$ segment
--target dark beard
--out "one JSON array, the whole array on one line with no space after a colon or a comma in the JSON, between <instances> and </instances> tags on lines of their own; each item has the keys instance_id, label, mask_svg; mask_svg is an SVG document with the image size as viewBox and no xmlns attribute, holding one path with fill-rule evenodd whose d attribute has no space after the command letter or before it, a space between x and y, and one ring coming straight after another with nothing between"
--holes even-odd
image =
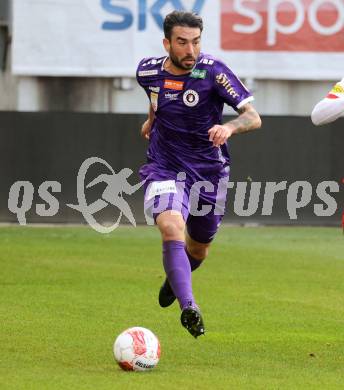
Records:
<instances>
[{"instance_id":1,"label":"dark beard","mask_svg":"<svg viewBox=\"0 0 344 390\"><path fill-rule=\"evenodd\" d=\"M174 66L180 69L185 70L191 70L194 66L194 64L193 64L190 66L185 66L180 62L172 55L170 53L170 59Z\"/></svg>"}]
</instances>

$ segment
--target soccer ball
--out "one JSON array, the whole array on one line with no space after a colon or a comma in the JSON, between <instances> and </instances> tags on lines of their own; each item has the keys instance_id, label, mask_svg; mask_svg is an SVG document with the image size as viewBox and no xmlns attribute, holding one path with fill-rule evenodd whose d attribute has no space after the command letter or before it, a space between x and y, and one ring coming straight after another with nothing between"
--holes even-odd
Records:
<instances>
[{"instance_id":1,"label":"soccer ball","mask_svg":"<svg viewBox=\"0 0 344 390\"><path fill-rule=\"evenodd\" d=\"M128 371L145 371L153 369L158 363L160 356L160 344L158 338L148 329L141 327L133 327L124 331L116 338L113 349L115 359L121 368Z\"/></svg>"}]
</instances>

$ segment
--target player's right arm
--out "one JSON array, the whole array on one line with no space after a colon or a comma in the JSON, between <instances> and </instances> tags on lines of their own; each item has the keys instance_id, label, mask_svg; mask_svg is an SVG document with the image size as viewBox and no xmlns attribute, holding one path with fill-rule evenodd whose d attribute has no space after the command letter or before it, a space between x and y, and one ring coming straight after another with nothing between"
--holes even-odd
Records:
<instances>
[{"instance_id":1,"label":"player's right arm","mask_svg":"<svg viewBox=\"0 0 344 390\"><path fill-rule=\"evenodd\" d=\"M312 111L311 118L313 124L318 126L326 124L334 121L344 113L344 79L336 84L326 97L316 104Z\"/></svg>"},{"instance_id":2,"label":"player's right arm","mask_svg":"<svg viewBox=\"0 0 344 390\"><path fill-rule=\"evenodd\" d=\"M145 139L149 139L152 125L155 117L154 111L151 105L150 106L147 120L143 123L141 130L141 134Z\"/></svg>"},{"instance_id":3,"label":"player's right arm","mask_svg":"<svg viewBox=\"0 0 344 390\"><path fill-rule=\"evenodd\" d=\"M143 124L141 128L141 134L145 139L149 139L152 127L155 117L154 111L152 105L152 95L157 95L156 91L152 88L157 88L155 82L156 84L156 76L158 73L158 68L162 65L158 65L164 60L161 58L144 58L139 62L136 72L136 78L138 83L144 90L150 102L149 111L147 120Z\"/></svg>"}]
</instances>

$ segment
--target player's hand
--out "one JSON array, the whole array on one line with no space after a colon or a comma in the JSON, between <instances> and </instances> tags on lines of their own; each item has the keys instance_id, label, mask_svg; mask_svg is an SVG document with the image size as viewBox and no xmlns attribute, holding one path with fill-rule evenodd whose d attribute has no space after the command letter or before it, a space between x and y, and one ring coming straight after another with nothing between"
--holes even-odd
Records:
<instances>
[{"instance_id":1,"label":"player's hand","mask_svg":"<svg viewBox=\"0 0 344 390\"><path fill-rule=\"evenodd\" d=\"M234 126L226 125L227 126L221 125L215 125L208 131L209 137L209 141L213 142L213 146L218 147L224 144L227 140L233 133L235 129Z\"/></svg>"},{"instance_id":2,"label":"player's hand","mask_svg":"<svg viewBox=\"0 0 344 390\"><path fill-rule=\"evenodd\" d=\"M148 118L143 124L141 130L141 136L148 140L150 136L151 129L151 125L152 125L150 120Z\"/></svg>"}]
</instances>

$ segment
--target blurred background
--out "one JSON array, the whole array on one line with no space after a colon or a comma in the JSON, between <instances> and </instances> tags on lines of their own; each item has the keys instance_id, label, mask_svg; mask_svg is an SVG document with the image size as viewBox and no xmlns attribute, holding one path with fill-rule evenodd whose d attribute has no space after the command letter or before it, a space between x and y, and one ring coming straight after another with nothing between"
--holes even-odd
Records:
<instances>
[{"instance_id":1,"label":"blurred background","mask_svg":"<svg viewBox=\"0 0 344 390\"><path fill-rule=\"evenodd\" d=\"M312 125L309 117L313 107L344 75L344 2L340 0L244 0L0 0L0 124L1 138L0 169L1 175L0 222L17 222L17 216L7 208L10 187L19 180L32 182L34 192L26 216L28 222L55 223L85 223L82 213L65 206L77 201L77 174L82 162L93 155L106 160L117 173L126 166L134 170L130 180L134 184L139 180L138 169L144 163L147 144L139 135L141 125L145 119L148 108L147 97L135 81L136 66L142 57L165 55L162 44L162 22L165 15L175 8L198 12L204 18L203 50L223 60L242 80L255 96L254 105L263 118L263 128L257 132L233 138L230 143L232 158L232 181L236 183L229 193L227 222L238 223L340 225L343 206L343 143L344 139L343 120L318 128ZM58 181L62 188L54 194L58 202L58 211L43 216L38 214L36 204L47 204L37 190L44 181ZM267 182L286 182L286 189L276 193L271 215L263 215L264 190ZM292 218L287 208L288 189L295 181L300 205L296 218ZM137 222L144 223L142 191L128 198ZM324 181L332 183L332 209L318 190L318 185ZM110 205L97 215L98 221L111 222L116 216L116 211ZM255 181L261 183L257 206L250 204L250 192ZM104 188L101 184L87 193L89 202L99 198ZM90 180L107 169L100 165L88 172ZM322 216L316 215L315 207L318 203L325 210ZM239 192L237 182L247 183L246 192ZM230 108L225 108L226 119L235 114ZM303 197L308 190L311 198Z\"/></svg>"}]
</instances>

